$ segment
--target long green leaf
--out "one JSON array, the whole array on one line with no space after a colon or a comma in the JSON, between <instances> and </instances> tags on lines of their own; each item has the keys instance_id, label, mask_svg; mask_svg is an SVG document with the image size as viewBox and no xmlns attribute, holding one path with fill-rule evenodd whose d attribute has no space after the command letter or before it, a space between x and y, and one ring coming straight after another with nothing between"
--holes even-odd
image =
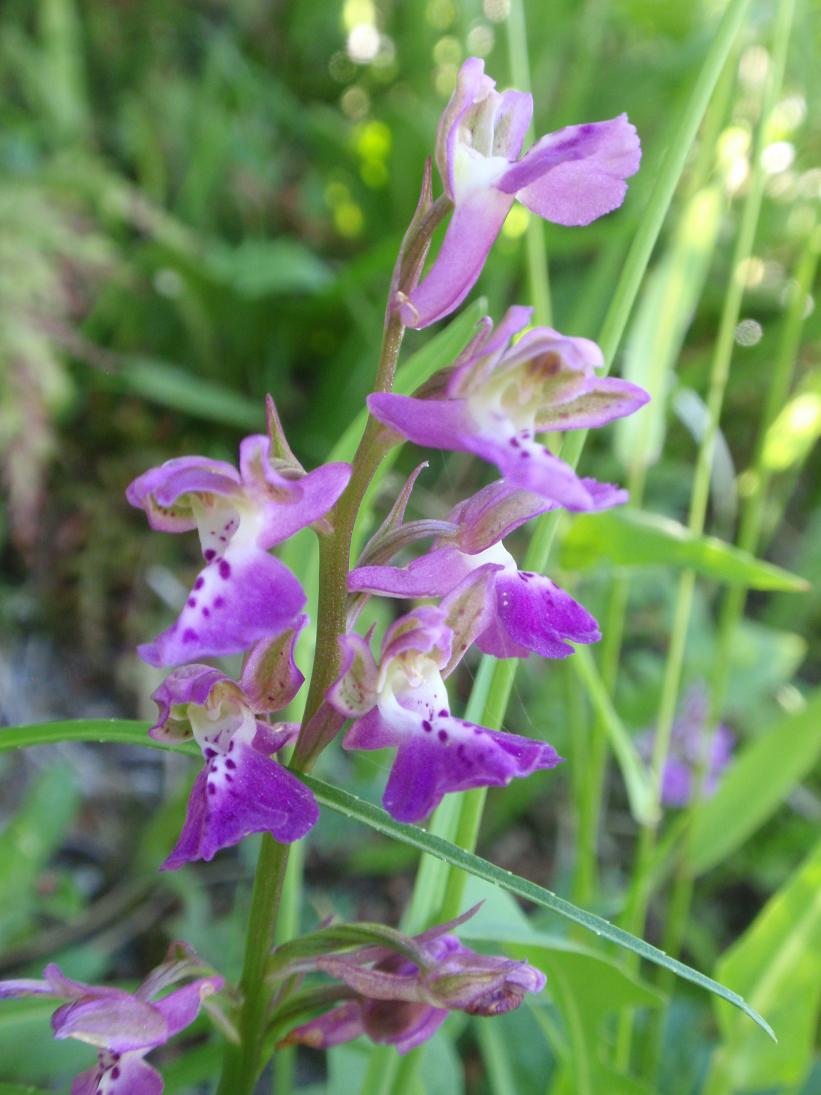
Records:
<instances>
[{"instance_id":1,"label":"long green leaf","mask_svg":"<svg viewBox=\"0 0 821 1095\"><path fill-rule=\"evenodd\" d=\"M741 585L747 588L797 593L808 588L805 580L715 537L695 534L678 522L663 516L635 510L624 509L596 514L582 515L574 519L562 546L562 560L565 565L585 569L607 560L620 566L673 565L687 567L706 577L731 585Z\"/></svg>"},{"instance_id":2,"label":"long green leaf","mask_svg":"<svg viewBox=\"0 0 821 1095\"><path fill-rule=\"evenodd\" d=\"M312 777L299 776L314 793L319 803L345 816L358 821L391 838L447 862L453 866L547 909L583 927L598 937L620 946L729 1002L744 1012L774 1039L770 1025L738 995L705 975L666 955L662 951L605 920L578 907L548 890L499 867L416 826L399 823L383 810L347 792ZM147 723L127 720L73 720L0 729L0 750L71 740L139 744L161 748L170 748L146 736ZM170 746L177 751L192 753L196 750L190 746Z\"/></svg>"}]
</instances>

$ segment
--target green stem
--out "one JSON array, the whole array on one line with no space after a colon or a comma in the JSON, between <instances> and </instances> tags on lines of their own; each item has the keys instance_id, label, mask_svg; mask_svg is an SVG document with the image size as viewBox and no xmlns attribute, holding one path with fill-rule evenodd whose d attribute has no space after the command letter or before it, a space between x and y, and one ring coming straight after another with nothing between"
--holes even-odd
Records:
<instances>
[{"instance_id":1,"label":"green stem","mask_svg":"<svg viewBox=\"0 0 821 1095\"><path fill-rule=\"evenodd\" d=\"M265 960L274 945L276 913L282 888L290 846L277 843L270 835L264 834L262 840L253 890L247 931L244 964L240 985L243 999L239 1020L240 1044L228 1043L218 1095L250 1095L256 1083L260 1069L260 1057L270 1002L270 992L265 981Z\"/></svg>"},{"instance_id":2,"label":"green stem","mask_svg":"<svg viewBox=\"0 0 821 1095\"><path fill-rule=\"evenodd\" d=\"M743 208L735 247L731 258L729 287L725 296L711 369L707 402L707 422L698 450L687 526L692 533L701 534L704 530L710 491L711 474L725 392L729 376L744 290L743 280L737 275L752 253L766 181L760 157L766 141L766 126L780 91L795 0L781 0L776 21L774 55L757 129L751 178ZM695 586L695 572L685 569L679 579L655 733L651 769L653 800L660 805L662 782L679 695ZM650 822L641 831L629 898L621 925L633 933L642 931L651 893L649 869L655 851L657 822ZM633 1033L633 1012L625 1012L620 1023L616 1055L617 1065L624 1069L629 1063ZM690 896L682 892L672 899L678 922L682 923L680 911ZM654 1030L650 1040L658 1043L658 1035ZM690 883L683 879L681 886L689 889ZM681 940L671 940L677 948Z\"/></svg>"},{"instance_id":3,"label":"green stem","mask_svg":"<svg viewBox=\"0 0 821 1095\"><path fill-rule=\"evenodd\" d=\"M531 215L528 221L526 233L526 249L529 295L534 307L534 319L537 324L550 325L552 321L552 309L544 225L538 216ZM526 26L522 0L513 0L507 20L507 38L509 63L513 87L529 92L531 84ZM526 138L530 144L533 137L533 125L531 124Z\"/></svg>"},{"instance_id":4,"label":"green stem","mask_svg":"<svg viewBox=\"0 0 821 1095\"><path fill-rule=\"evenodd\" d=\"M325 694L338 673L339 658L338 639L347 630L347 583L352 535L360 507L374 473L390 445L379 423L370 417L354 457L349 485L326 520L331 531L320 535L319 565L318 632L311 678L300 735L290 768L298 772L309 771L327 740L321 737L310 740L305 730L322 705ZM289 848L264 835L253 888L240 990L243 1000L239 1018L240 1043L227 1045L218 1095L251 1095L261 1067L270 999L265 980L265 964L275 942L277 918L288 858ZM408 288L408 279L418 273L433 232L452 206L446 195L424 208L424 195L404 239L390 293ZM373 391L389 391L392 386L405 329L390 300ZM278 937L285 939L285 924Z\"/></svg>"}]
</instances>

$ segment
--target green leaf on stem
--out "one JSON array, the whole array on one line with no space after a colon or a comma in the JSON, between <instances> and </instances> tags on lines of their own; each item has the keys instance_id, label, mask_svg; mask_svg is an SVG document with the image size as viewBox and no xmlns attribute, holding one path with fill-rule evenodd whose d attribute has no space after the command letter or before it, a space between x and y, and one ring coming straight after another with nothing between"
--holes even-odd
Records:
<instances>
[{"instance_id":1,"label":"green leaf on stem","mask_svg":"<svg viewBox=\"0 0 821 1095\"><path fill-rule=\"evenodd\" d=\"M323 781L302 774L298 777L314 792L320 804L360 822L389 837L446 862L452 866L493 884L578 924L598 937L625 949L720 997L740 1009L773 1038L773 1033L768 1023L738 995L717 982L667 955L655 947L542 887L501 868L418 827L397 822L383 810ZM77 720L0 729L0 750L71 740L128 743L189 753L195 752L190 745L172 746L152 740L146 735L147 723L137 721L101 719L97 720Z\"/></svg>"},{"instance_id":2,"label":"green leaf on stem","mask_svg":"<svg viewBox=\"0 0 821 1095\"><path fill-rule=\"evenodd\" d=\"M711 992L742 1010L769 1035L774 1037L769 1024L738 995L717 982L667 955L655 947L542 887L522 878L417 827L396 822L385 811L350 794L315 778L301 775L301 779L313 790L320 804L361 822L388 836L445 861L457 868L507 890L519 897L532 902L578 924L598 937L625 949Z\"/></svg>"},{"instance_id":3,"label":"green leaf on stem","mask_svg":"<svg viewBox=\"0 0 821 1095\"><path fill-rule=\"evenodd\" d=\"M714 537L695 534L678 522L666 517L641 511L624 509L575 517L562 544L562 564L575 569L587 569L606 561L622 566L672 565L690 568L703 576L731 585L739 585L753 589L791 592L807 590L806 580Z\"/></svg>"}]
</instances>

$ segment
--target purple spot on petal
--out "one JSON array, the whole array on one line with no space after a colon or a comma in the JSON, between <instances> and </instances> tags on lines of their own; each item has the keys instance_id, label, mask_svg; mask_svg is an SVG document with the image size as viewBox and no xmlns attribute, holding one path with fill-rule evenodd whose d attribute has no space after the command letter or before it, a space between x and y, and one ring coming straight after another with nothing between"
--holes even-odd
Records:
<instances>
[{"instance_id":1,"label":"purple spot on petal","mask_svg":"<svg viewBox=\"0 0 821 1095\"><path fill-rule=\"evenodd\" d=\"M182 639L184 643L194 642L198 639L198 635L193 629L189 628L183 632Z\"/></svg>"},{"instance_id":2,"label":"purple spot on petal","mask_svg":"<svg viewBox=\"0 0 821 1095\"><path fill-rule=\"evenodd\" d=\"M445 743L448 739L448 733L443 729L439 730L437 735L440 742Z\"/></svg>"},{"instance_id":3,"label":"purple spot on petal","mask_svg":"<svg viewBox=\"0 0 821 1095\"><path fill-rule=\"evenodd\" d=\"M210 759L216 755L216 751L210 747L205 749L204 753L205 759Z\"/></svg>"},{"instance_id":4,"label":"purple spot on petal","mask_svg":"<svg viewBox=\"0 0 821 1095\"><path fill-rule=\"evenodd\" d=\"M216 788L214 784L212 783L208 783L208 791L209 795L213 795L216 794Z\"/></svg>"},{"instance_id":5,"label":"purple spot on petal","mask_svg":"<svg viewBox=\"0 0 821 1095\"><path fill-rule=\"evenodd\" d=\"M223 607L224 603L224 599L221 597L217 597L214 602L214 607L219 608Z\"/></svg>"},{"instance_id":6,"label":"purple spot on petal","mask_svg":"<svg viewBox=\"0 0 821 1095\"><path fill-rule=\"evenodd\" d=\"M422 727L425 732L432 732L432 726L429 720L423 720Z\"/></svg>"},{"instance_id":7,"label":"purple spot on petal","mask_svg":"<svg viewBox=\"0 0 821 1095\"><path fill-rule=\"evenodd\" d=\"M119 1079L120 1075L120 1071L119 1067L115 1066L111 1071L110 1075L111 1079L115 1080Z\"/></svg>"},{"instance_id":8,"label":"purple spot on petal","mask_svg":"<svg viewBox=\"0 0 821 1095\"><path fill-rule=\"evenodd\" d=\"M189 599L188 597L187 605L190 607L196 607L197 603L196 598L192 597L190 597Z\"/></svg>"},{"instance_id":9,"label":"purple spot on petal","mask_svg":"<svg viewBox=\"0 0 821 1095\"><path fill-rule=\"evenodd\" d=\"M216 554L216 550L208 548L204 553L204 558L209 562L215 558Z\"/></svg>"},{"instance_id":10,"label":"purple spot on petal","mask_svg":"<svg viewBox=\"0 0 821 1095\"><path fill-rule=\"evenodd\" d=\"M207 607L203 607L201 611L202 611L202 615L206 618L210 616L210 609Z\"/></svg>"},{"instance_id":11,"label":"purple spot on petal","mask_svg":"<svg viewBox=\"0 0 821 1095\"><path fill-rule=\"evenodd\" d=\"M521 459L528 459L531 457L531 453L525 450L524 450L519 454Z\"/></svg>"},{"instance_id":12,"label":"purple spot on petal","mask_svg":"<svg viewBox=\"0 0 821 1095\"><path fill-rule=\"evenodd\" d=\"M226 580L230 577L231 573L231 569L230 564L224 559L219 562L219 573L222 578Z\"/></svg>"},{"instance_id":13,"label":"purple spot on petal","mask_svg":"<svg viewBox=\"0 0 821 1095\"><path fill-rule=\"evenodd\" d=\"M439 711L439 717L446 717L449 715L449 711L447 709L443 709Z\"/></svg>"},{"instance_id":14,"label":"purple spot on petal","mask_svg":"<svg viewBox=\"0 0 821 1095\"><path fill-rule=\"evenodd\" d=\"M199 590L203 587L205 583L205 579L201 576L197 578L197 579L194 585L194 590Z\"/></svg>"},{"instance_id":15,"label":"purple spot on petal","mask_svg":"<svg viewBox=\"0 0 821 1095\"><path fill-rule=\"evenodd\" d=\"M236 762L229 758L225 763L226 768L231 769L236 769Z\"/></svg>"},{"instance_id":16,"label":"purple spot on petal","mask_svg":"<svg viewBox=\"0 0 821 1095\"><path fill-rule=\"evenodd\" d=\"M234 748L234 744L235 744L233 740L232 739L229 743L227 752L232 752Z\"/></svg>"},{"instance_id":17,"label":"purple spot on petal","mask_svg":"<svg viewBox=\"0 0 821 1095\"><path fill-rule=\"evenodd\" d=\"M233 781L233 776L229 774L226 773L225 778L228 783L234 782Z\"/></svg>"}]
</instances>

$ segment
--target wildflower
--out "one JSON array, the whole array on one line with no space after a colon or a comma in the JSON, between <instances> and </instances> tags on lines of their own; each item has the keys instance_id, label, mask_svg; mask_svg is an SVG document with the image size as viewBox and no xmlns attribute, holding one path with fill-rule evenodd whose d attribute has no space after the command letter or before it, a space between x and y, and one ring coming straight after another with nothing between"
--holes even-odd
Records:
<instances>
[{"instance_id":1,"label":"wildflower","mask_svg":"<svg viewBox=\"0 0 821 1095\"><path fill-rule=\"evenodd\" d=\"M205 563L175 624L138 650L145 661L156 666L176 666L197 658L243 652L254 642L280 633L291 624L305 603L305 594L293 574L267 550L320 519L332 507L348 483L350 466L342 463L325 465L307 474L291 460L273 459L271 438L254 434L241 442L239 471L228 463L199 456L175 458L132 481L125 494L132 505L145 510L151 527L172 533L198 529Z\"/></svg>"},{"instance_id":2,"label":"wildflower","mask_svg":"<svg viewBox=\"0 0 821 1095\"><path fill-rule=\"evenodd\" d=\"M624 181L638 170L641 152L637 133L624 114L607 121L567 127L543 137L519 160L533 110L532 96L515 90L498 93L480 58L467 58L460 70L455 91L440 120L436 145L436 162L454 210L441 248L426 278L399 303L402 321L410 327L423 328L453 311L472 288L515 199L543 218L562 225L584 226L621 205L628 187Z\"/></svg>"},{"instance_id":3,"label":"wildflower","mask_svg":"<svg viewBox=\"0 0 821 1095\"><path fill-rule=\"evenodd\" d=\"M177 742L194 738L203 753L205 765L196 778L190 794L186 819L176 846L162 866L170 871L196 859L210 860L221 849L235 844L251 833L268 832L280 843L290 843L303 837L318 820L318 808L312 793L290 772L271 757L294 737L299 727L292 724L270 724L257 716L287 705L303 681L291 658L295 631L285 637L261 643L252 651L240 684L212 667L194 664L175 669L152 695L159 709L158 723L148 732L157 740ZM267 687L260 687L261 666L265 667Z\"/></svg>"},{"instance_id":4,"label":"wildflower","mask_svg":"<svg viewBox=\"0 0 821 1095\"><path fill-rule=\"evenodd\" d=\"M495 333L488 319L485 330L447 374L421 398L390 393L374 393L367 398L372 415L406 439L427 447L473 453L496 465L507 483L574 510L598 509L595 488L535 440L536 432L596 427L634 412L650 398L643 389L619 378L599 377L594 370L604 364L599 346L586 339L563 336L551 328L535 327L510 346L510 339L530 321L531 309L517 306L509 309Z\"/></svg>"},{"instance_id":5,"label":"wildflower","mask_svg":"<svg viewBox=\"0 0 821 1095\"><path fill-rule=\"evenodd\" d=\"M384 806L395 819L412 823L428 816L446 793L485 786L510 784L511 780L559 764L561 759L548 743L491 730L451 716L445 681L477 634L485 630L489 623L488 588L496 568L491 565L477 568L438 607L422 606L401 618L386 632L378 667L366 639L352 633L342 637L343 660L340 676L328 693L328 701L337 711L355 720L343 740L343 748L372 750L396 746L397 751L383 798Z\"/></svg>"},{"instance_id":6,"label":"wildflower","mask_svg":"<svg viewBox=\"0 0 821 1095\"><path fill-rule=\"evenodd\" d=\"M519 1006L527 992L541 992L546 982L544 974L524 961L482 955L462 945L455 935L445 934L454 921L404 941L406 953L391 953L387 948L367 947L346 956L327 955L314 960L313 967L339 980L351 990L351 998L317 1018L291 1031L282 1044L303 1044L316 1048L328 1048L366 1034L373 1042L393 1044L402 1055L431 1038L452 1010L460 1010L478 1016L500 1015ZM407 956L407 950L414 954L416 961Z\"/></svg>"},{"instance_id":7,"label":"wildflower","mask_svg":"<svg viewBox=\"0 0 821 1095\"><path fill-rule=\"evenodd\" d=\"M703 686L694 686L686 695L679 715L675 720L671 729L670 746L662 774L661 800L664 805L676 808L685 807L692 799L696 789L697 771L704 766L700 789L703 796L708 797L715 793L724 771L731 760L734 738L729 728L721 723L711 735L709 755L705 755L709 704L707 694ZM652 754L655 733L646 731L638 740L639 750L648 760Z\"/></svg>"},{"instance_id":8,"label":"wildflower","mask_svg":"<svg viewBox=\"0 0 821 1095\"><path fill-rule=\"evenodd\" d=\"M49 964L44 971L44 980L23 979L0 982L0 998L48 994L67 1001L54 1012L51 1020L54 1036L59 1039L73 1038L98 1048L98 1064L74 1078L70 1095L159 1095L163 1090L163 1080L159 1073L144 1061L145 1054L165 1043L195 1020L203 1000L223 987L223 978L216 975L200 977L160 998L158 994L170 986L201 972L206 968L190 947L184 944L173 944L163 964L155 969L133 993L111 987L90 985L67 978L56 964Z\"/></svg>"},{"instance_id":9,"label":"wildflower","mask_svg":"<svg viewBox=\"0 0 821 1095\"><path fill-rule=\"evenodd\" d=\"M474 570L489 565L494 568L487 586L489 623L475 640L480 650L497 658L527 657L531 651L544 657L562 658L574 652L567 640L579 643L597 642L601 636L595 619L558 585L543 575L519 570L513 557L502 543L502 538L530 519L555 507L537 496L497 481L455 507L446 520L456 531L440 535L431 550L405 567L371 565L354 568L349 577L349 590L408 598L446 596ZM583 480L599 508L605 508L625 500L627 493L609 485Z\"/></svg>"}]
</instances>

